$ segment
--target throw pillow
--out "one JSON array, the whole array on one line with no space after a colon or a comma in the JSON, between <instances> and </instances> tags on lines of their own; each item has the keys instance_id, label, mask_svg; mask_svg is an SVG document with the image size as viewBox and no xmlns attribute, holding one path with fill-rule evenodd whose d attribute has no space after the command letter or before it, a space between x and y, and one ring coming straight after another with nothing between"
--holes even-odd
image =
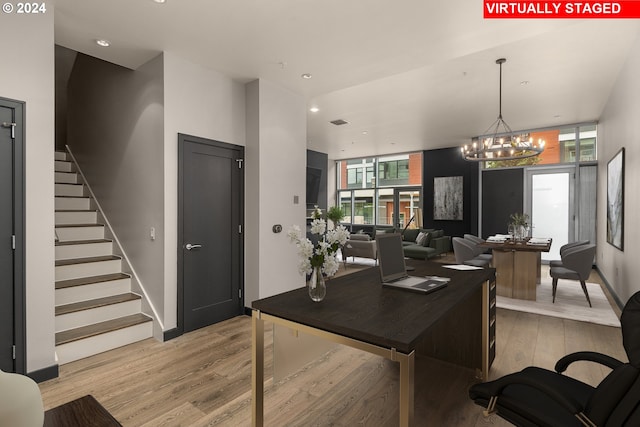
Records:
<instances>
[{"instance_id":1,"label":"throw pillow","mask_svg":"<svg viewBox=\"0 0 640 427\"><path fill-rule=\"evenodd\" d=\"M417 237L416 238L415 242L419 245L424 246L424 240L426 240L426 233L422 232L419 232Z\"/></svg>"},{"instance_id":2,"label":"throw pillow","mask_svg":"<svg viewBox=\"0 0 640 427\"><path fill-rule=\"evenodd\" d=\"M431 240L432 236L432 233L428 232L425 232L424 234L424 238L422 242L422 246L427 247L431 246L430 245Z\"/></svg>"}]
</instances>

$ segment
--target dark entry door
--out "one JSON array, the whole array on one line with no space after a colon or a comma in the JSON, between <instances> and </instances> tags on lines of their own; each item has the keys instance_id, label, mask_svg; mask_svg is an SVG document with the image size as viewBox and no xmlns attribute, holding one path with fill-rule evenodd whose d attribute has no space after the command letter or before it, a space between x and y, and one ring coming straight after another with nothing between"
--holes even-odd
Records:
<instances>
[{"instance_id":1,"label":"dark entry door","mask_svg":"<svg viewBox=\"0 0 640 427\"><path fill-rule=\"evenodd\" d=\"M182 330L186 332L218 322L243 313L242 294L243 285L242 264L243 253L242 236L243 200L243 178L242 163L244 151L242 147L179 134L179 236L180 251L179 274L182 280L179 284L179 304L182 308Z\"/></svg>"},{"instance_id":2,"label":"dark entry door","mask_svg":"<svg viewBox=\"0 0 640 427\"><path fill-rule=\"evenodd\" d=\"M24 367L22 362L23 346L22 316L24 312L22 272L21 266L22 258L19 251L22 247L22 154L22 117L23 107L21 103L0 98L0 369L7 372L24 372Z\"/></svg>"}]
</instances>

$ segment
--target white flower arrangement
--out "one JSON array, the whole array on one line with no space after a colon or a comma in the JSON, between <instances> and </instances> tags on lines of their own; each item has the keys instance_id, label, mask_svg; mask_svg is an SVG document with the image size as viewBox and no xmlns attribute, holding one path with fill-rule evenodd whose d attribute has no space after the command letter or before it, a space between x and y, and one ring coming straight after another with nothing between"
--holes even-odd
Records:
<instances>
[{"instance_id":1,"label":"white flower arrangement","mask_svg":"<svg viewBox=\"0 0 640 427\"><path fill-rule=\"evenodd\" d=\"M339 226L331 230L327 230L327 222L322 216L322 211L316 206L314 211L310 229L311 233L319 236L318 242L314 245L311 240L304 236L299 226L295 225L290 228L288 232L288 236L291 242L296 244L300 258L299 269L300 274L310 275L315 267L320 267L322 273L328 276L332 276L337 272L339 265L337 258L337 250L347 242L350 233L345 227Z\"/></svg>"}]
</instances>

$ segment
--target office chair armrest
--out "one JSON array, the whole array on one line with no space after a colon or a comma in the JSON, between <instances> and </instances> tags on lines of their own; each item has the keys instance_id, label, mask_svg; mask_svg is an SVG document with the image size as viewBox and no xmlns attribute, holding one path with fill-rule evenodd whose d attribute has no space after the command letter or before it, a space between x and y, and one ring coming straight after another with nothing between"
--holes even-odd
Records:
<instances>
[{"instance_id":1,"label":"office chair armrest","mask_svg":"<svg viewBox=\"0 0 640 427\"><path fill-rule=\"evenodd\" d=\"M485 391L492 396L493 406L499 398L502 392L507 386L514 385L525 385L534 388L543 393L555 401L571 414L574 415L580 414L584 409L578 401L569 396L565 396L546 383L532 376L524 374L521 372L508 375L491 382L482 384ZM489 412L493 412L493 408L488 408Z\"/></svg>"},{"instance_id":2,"label":"office chair armrest","mask_svg":"<svg viewBox=\"0 0 640 427\"><path fill-rule=\"evenodd\" d=\"M578 361L586 361L595 362L613 369L623 364L623 362L604 354L593 352L585 351L583 352L576 352L565 356L558 360L555 366L556 372L561 373L565 371L571 363Z\"/></svg>"}]
</instances>

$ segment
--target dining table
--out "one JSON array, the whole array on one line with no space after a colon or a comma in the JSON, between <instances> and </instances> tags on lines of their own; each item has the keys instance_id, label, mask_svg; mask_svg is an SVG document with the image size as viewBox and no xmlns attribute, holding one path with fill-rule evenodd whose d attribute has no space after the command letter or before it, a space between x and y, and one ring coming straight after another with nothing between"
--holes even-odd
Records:
<instances>
[{"instance_id":1,"label":"dining table","mask_svg":"<svg viewBox=\"0 0 640 427\"><path fill-rule=\"evenodd\" d=\"M550 251L552 242L551 238L530 237L519 240L504 235L490 237L478 245L492 250L492 265L496 270L496 281L497 295L512 298L536 301L537 286L541 280L541 253Z\"/></svg>"}]
</instances>

